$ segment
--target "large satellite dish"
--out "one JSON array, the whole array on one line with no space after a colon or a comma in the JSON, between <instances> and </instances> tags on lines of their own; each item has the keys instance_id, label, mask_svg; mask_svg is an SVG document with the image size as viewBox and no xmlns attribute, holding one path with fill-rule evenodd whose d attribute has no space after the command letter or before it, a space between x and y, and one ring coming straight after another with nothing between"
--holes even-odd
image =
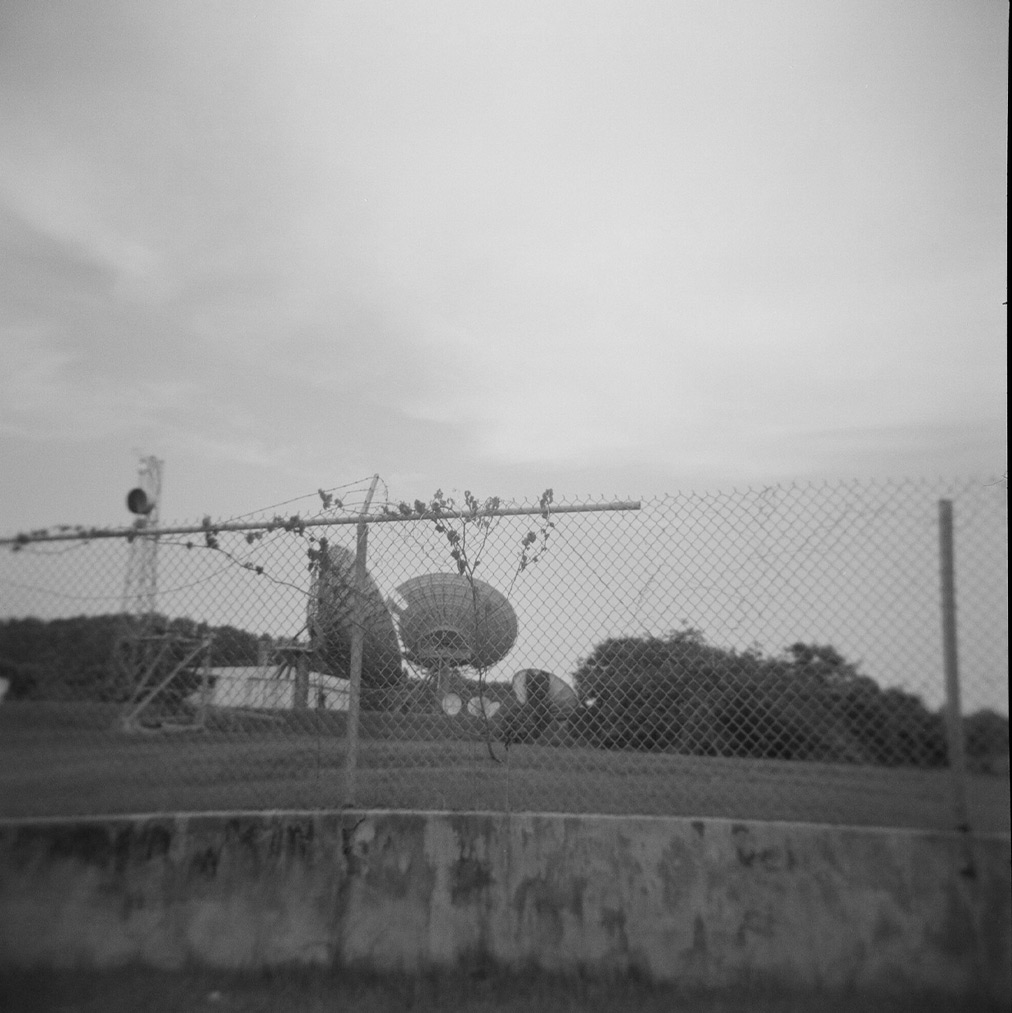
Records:
<instances>
[{"instance_id":1,"label":"large satellite dish","mask_svg":"<svg viewBox=\"0 0 1012 1013\"><path fill-rule=\"evenodd\" d=\"M374 580L366 573L361 599L356 589L354 553L342 546L333 545L328 547L312 585L308 614L309 629L319 656L328 663L335 675L346 676L349 668L351 636L356 620L356 606L360 609L364 624L362 687L375 688L397 684L401 671L401 652L393 619Z\"/></svg>"},{"instance_id":2,"label":"large satellite dish","mask_svg":"<svg viewBox=\"0 0 1012 1013\"><path fill-rule=\"evenodd\" d=\"M514 646L518 632L517 616L506 598L488 584L452 573L434 573L413 578L396 588L405 604L399 611L399 625L401 637L408 655L426 667L437 669L447 666L487 668L502 660Z\"/></svg>"}]
</instances>

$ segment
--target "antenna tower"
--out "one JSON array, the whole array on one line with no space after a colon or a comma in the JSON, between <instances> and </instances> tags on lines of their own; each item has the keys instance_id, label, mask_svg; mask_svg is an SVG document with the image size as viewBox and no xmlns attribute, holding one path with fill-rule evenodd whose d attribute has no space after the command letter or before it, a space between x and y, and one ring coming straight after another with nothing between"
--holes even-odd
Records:
<instances>
[{"instance_id":1,"label":"antenna tower","mask_svg":"<svg viewBox=\"0 0 1012 1013\"><path fill-rule=\"evenodd\" d=\"M134 537L130 540L122 602L123 626L115 646L114 667L122 683L126 700L120 720L125 731L136 731L142 728L172 730L203 725L208 692L207 667L210 637L186 635L159 621L157 609L158 524L163 462L153 455L141 459L137 486L128 493L125 504L136 517ZM194 678L202 678L200 704L195 711L185 707L185 694L194 684Z\"/></svg>"},{"instance_id":2,"label":"antenna tower","mask_svg":"<svg viewBox=\"0 0 1012 1013\"><path fill-rule=\"evenodd\" d=\"M145 529L158 527L162 480L163 461L152 455L141 459L137 487L131 490L127 498L128 509L138 515L135 525L139 534L130 542L121 612L133 620L129 626L140 631L150 625L156 613L157 597L157 563L158 535L145 535Z\"/></svg>"}]
</instances>

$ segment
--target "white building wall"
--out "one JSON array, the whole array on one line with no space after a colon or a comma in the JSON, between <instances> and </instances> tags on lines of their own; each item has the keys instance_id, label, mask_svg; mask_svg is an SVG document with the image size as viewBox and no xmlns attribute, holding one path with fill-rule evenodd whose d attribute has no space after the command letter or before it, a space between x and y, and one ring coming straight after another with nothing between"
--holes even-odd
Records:
<instances>
[{"instance_id":1,"label":"white building wall","mask_svg":"<svg viewBox=\"0 0 1012 1013\"><path fill-rule=\"evenodd\" d=\"M288 710L294 707L294 679L277 679L275 667L222 667L209 669L207 673L215 681L206 700L207 705L216 707L266 710ZM335 711L345 711L349 708L349 681L320 673L309 673L308 708ZM191 698L194 705L201 702L201 690Z\"/></svg>"}]
</instances>

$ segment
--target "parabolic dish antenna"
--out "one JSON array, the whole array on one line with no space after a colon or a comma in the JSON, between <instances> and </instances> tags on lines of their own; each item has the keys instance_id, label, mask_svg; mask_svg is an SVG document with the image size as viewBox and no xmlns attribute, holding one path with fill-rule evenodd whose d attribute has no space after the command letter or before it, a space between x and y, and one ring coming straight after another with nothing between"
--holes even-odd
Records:
<instances>
[{"instance_id":1,"label":"parabolic dish antenna","mask_svg":"<svg viewBox=\"0 0 1012 1013\"><path fill-rule=\"evenodd\" d=\"M512 684L517 701L522 705L527 703L529 695L528 689L532 677L548 677L548 698L552 707L566 714L570 713L578 707L578 698L572 687L554 674L541 670L526 669L518 671L513 677Z\"/></svg>"},{"instance_id":2,"label":"parabolic dish antenna","mask_svg":"<svg viewBox=\"0 0 1012 1013\"><path fill-rule=\"evenodd\" d=\"M504 658L514 646L518 632L517 616L505 596L484 582L449 573L432 573L410 579L396 589L406 604L399 612L400 633L407 653L422 664L432 668L449 665L481 668L492 666Z\"/></svg>"},{"instance_id":3,"label":"parabolic dish antenna","mask_svg":"<svg viewBox=\"0 0 1012 1013\"><path fill-rule=\"evenodd\" d=\"M449 693L444 696L441 701L441 706L444 712L449 716L454 717L460 713L462 706L461 698L456 693Z\"/></svg>"},{"instance_id":4,"label":"parabolic dish antenna","mask_svg":"<svg viewBox=\"0 0 1012 1013\"><path fill-rule=\"evenodd\" d=\"M354 553L341 545L332 545L328 549L313 579L308 610L308 623L310 632L321 659L328 663L336 675L345 676L348 670L352 635L359 614L364 622L362 682L364 686L373 687L395 683L400 676L401 664L400 648L393 619L373 578L366 572L362 595L357 592Z\"/></svg>"}]
</instances>

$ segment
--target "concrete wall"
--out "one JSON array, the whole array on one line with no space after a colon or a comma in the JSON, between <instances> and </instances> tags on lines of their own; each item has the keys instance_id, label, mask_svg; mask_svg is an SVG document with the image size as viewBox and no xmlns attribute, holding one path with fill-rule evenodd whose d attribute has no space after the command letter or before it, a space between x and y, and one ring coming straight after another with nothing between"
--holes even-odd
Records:
<instances>
[{"instance_id":1,"label":"concrete wall","mask_svg":"<svg viewBox=\"0 0 1012 1013\"><path fill-rule=\"evenodd\" d=\"M727 986L746 979L782 979L791 986L827 989L916 988L1005 999L1010 997L1010 851L1008 838L977 839L972 845L946 834L715 820L534 815L352 812L184 815L77 821L0 821L0 964L109 965L135 960L171 967L190 961L229 967L291 962L358 964L408 970L477 958L515 965L609 973L634 969L654 978Z\"/></svg>"}]
</instances>

